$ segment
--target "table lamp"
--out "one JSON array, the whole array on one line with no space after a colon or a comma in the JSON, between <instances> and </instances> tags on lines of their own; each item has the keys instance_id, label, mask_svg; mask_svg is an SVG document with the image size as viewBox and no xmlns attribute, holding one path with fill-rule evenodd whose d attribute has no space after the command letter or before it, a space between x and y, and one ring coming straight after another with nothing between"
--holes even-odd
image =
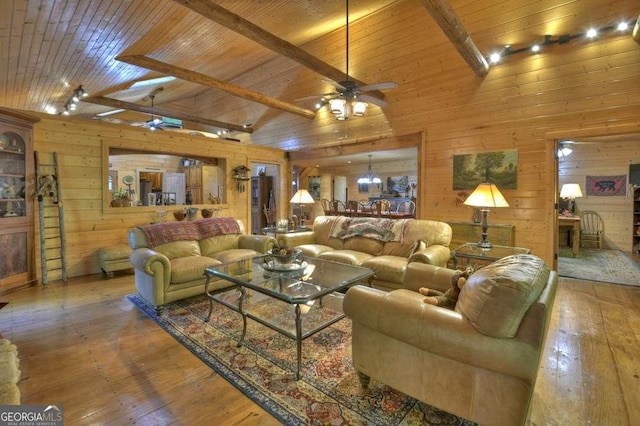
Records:
<instances>
[{"instance_id":1,"label":"table lamp","mask_svg":"<svg viewBox=\"0 0 640 426\"><path fill-rule=\"evenodd\" d=\"M304 204L312 204L315 202L313 198L306 189L299 189L295 194L289 202L295 204L300 204L300 225L303 226L304 224L304 211L303 213Z\"/></svg>"},{"instance_id":2,"label":"table lamp","mask_svg":"<svg viewBox=\"0 0 640 426\"><path fill-rule=\"evenodd\" d=\"M575 198L583 196L579 184L575 183L569 183L567 184L563 184L561 190L560 194L560 198L567 200L568 203L567 208L568 212L573 216L575 212Z\"/></svg>"},{"instance_id":3,"label":"table lamp","mask_svg":"<svg viewBox=\"0 0 640 426\"><path fill-rule=\"evenodd\" d=\"M478 243L478 247L489 249L491 245L488 240L488 226L487 217L489 212L489 208L502 207L509 207L509 205L495 184L487 183L480 183L464 202L465 205L467 205L480 208L482 215L482 241Z\"/></svg>"}]
</instances>

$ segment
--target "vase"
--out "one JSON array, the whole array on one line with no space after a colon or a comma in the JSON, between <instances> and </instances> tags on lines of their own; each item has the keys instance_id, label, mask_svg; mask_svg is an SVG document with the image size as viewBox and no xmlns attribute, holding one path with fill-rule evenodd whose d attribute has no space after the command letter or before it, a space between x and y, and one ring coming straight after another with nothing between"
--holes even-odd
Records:
<instances>
[{"instance_id":1,"label":"vase","mask_svg":"<svg viewBox=\"0 0 640 426\"><path fill-rule=\"evenodd\" d=\"M212 217L213 213L213 209L206 208L202 208L204 209L201 209L201 214L203 218L208 218Z\"/></svg>"},{"instance_id":2,"label":"vase","mask_svg":"<svg viewBox=\"0 0 640 426\"><path fill-rule=\"evenodd\" d=\"M186 209L186 216L187 220L192 220L196 219L198 211L198 208L192 207Z\"/></svg>"},{"instance_id":3,"label":"vase","mask_svg":"<svg viewBox=\"0 0 640 426\"><path fill-rule=\"evenodd\" d=\"M173 212L173 214L174 218L178 221L181 221L185 219L186 215L185 211L183 210L177 210Z\"/></svg>"}]
</instances>

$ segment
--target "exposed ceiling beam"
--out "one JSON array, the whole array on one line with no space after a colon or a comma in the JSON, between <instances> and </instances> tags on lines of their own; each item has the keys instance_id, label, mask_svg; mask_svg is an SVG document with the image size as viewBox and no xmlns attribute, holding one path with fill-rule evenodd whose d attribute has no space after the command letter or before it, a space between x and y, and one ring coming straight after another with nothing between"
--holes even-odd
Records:
<instances>
[{"instance_id":1,"label":"exposed ceiling beam","mask_svg":"<svg viewBox=\"0 0 640 426\"><path fill-rule=\"evenodd\" d=\"M141 105L110 98L98 96L92 96L94 97L82 98L81 101L104 106L112 107L118 109L122 109L136 111L155 115L175 118L190 122L207 125L230 130L247 133L252 133L253 129L250 127L246 128L240 125L213 120L200 117L189 114L175 112L165 109Z\"/></svg>"},{"instance_id":2,"label":"exposed ceiling beam","mask_svg":"<svg viewBox=\"0 0 640 426\"><path fill-rule=\"evenodd\" d=\"M417 146L421 139L421 133L413 133L405 135L386 137L381 137L365 141L357 141L349 143L324 147L307 149L299 151L289 151L289 157L292 163L302 166L307 166L312 167L318 159L327 158L338 158L342 156L379 151L399 149L405 149L412 146Z\"/></svg>"},{"instance_id":3,"label":"exposed ceiling beam","mask_svg":"<svg viewBox=\"0 0 640 426\"><path fill-rule=\"evenodd\" d=\"M338 69L324 62L300 48L274 35L226 9L214 3L210 0L172 0L182 5L214 22L248 38L265 47L281 55L291 59L316 72L337 82L345 80L345 72ZM367 91L367 94L383 100L385 95L379 91ZM350 80L355 81L360 87L368 84L350 76Z\"/></svg>"},{"instance_id":4,"label":"exposed ceiling beam","mask_svg":"<svg viewBox=\"0 0 640 426\"><path fill-rule=\"evenodd\" d=\"M429 13L450 40L466 62L467 62L477 76L483 78L488 74L489 66L484 57L466 31L462 23L447 0L422 0L422 2Z\"/></svg>"},{"instance_id":5,"label":"exposed ceiling beam","mask_svg":"<svg viewBox=\"0 0 640 426\"><path fill-rule=\"evenodd\" d=\"M277 109L302 116L311 119L315 118L315 112L256 92L214 78L207 75L183 68L166 63L141 55L130 55L128 56L117 56L116 60L176 77L180 79L202 85L227 92L233 95Z\"/></svg>"}]
</instances>

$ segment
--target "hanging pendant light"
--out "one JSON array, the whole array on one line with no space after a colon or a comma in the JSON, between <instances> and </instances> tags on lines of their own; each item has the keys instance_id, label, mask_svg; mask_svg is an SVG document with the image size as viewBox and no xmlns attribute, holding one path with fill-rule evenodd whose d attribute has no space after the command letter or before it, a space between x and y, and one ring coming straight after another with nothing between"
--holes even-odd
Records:
<instances>
[{"instance_id":1,"label":"hanging pendant light","mask_svg":"<svg viewBox=\"0 0 640 426\"><path fill-rule=\"evenodd\" d=\"M371 163L371 159L372 155L370 153L369 158L369 163L367 171L368 172L364 175L359 177L357 181L358 184L378 184L382 183L382 182L381 178L373 173Z\"/></svg>"}]
</instances>

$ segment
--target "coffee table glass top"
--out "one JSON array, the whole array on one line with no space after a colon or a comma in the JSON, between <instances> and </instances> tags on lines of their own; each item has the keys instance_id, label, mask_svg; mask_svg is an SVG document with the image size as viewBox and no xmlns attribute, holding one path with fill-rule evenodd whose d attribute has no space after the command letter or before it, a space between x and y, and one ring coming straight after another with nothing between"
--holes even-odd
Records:
<instances>
[{"instance_id":1,"label":"coffee table glass top","mask_svg":"<svg viewBox=\"0 0 640 426\"><path fill-rule=\"evenodd\" d=\"M210 302L208 321L211 316L214 301L239 312L243 319L243 329L237 345L242 345L247 331L247 317L252 319L296 341L296 379L300 379L302 368L302 341L345 317L342 308L342 291L354 284L374 275L371 269L325 260L304 257L301 263L277 264L272 256L266 255L206 268L207 281L204 288ZM209 293L209 284L212 277L218 277L227 280L237 285L214 293Z\"/></svg>"},{"instance_id":2,"label":"coffee table glass top","mask_svg":"<svg viewBox=\"0 0 640 426\"><path fill-rule=\"evenodd\" d=\"M247 288L256 290L279 300L294 304L303 304L322 297L333 292L340 291L359 281L363 281L373 275L373 271L367 268L314 258L305 257L301 265L291 264L280 265L274 264L270 256L266 255L206 268L205 273L222 278Z\"/></svg>"},{"instance_id":3,"label":"coffee table glass top","mask_svg":"<svg viewBox=\"0 0 640 426\"><path fill-rule=\"evenodd\" d=\"M497 260L515 254L530 254L530 249L526 248L494 245L490 248L479 247L477 243L467 243L453 250L451 254L455 258L459 257L482 260Z\"/></svg>"}]
</instances>

